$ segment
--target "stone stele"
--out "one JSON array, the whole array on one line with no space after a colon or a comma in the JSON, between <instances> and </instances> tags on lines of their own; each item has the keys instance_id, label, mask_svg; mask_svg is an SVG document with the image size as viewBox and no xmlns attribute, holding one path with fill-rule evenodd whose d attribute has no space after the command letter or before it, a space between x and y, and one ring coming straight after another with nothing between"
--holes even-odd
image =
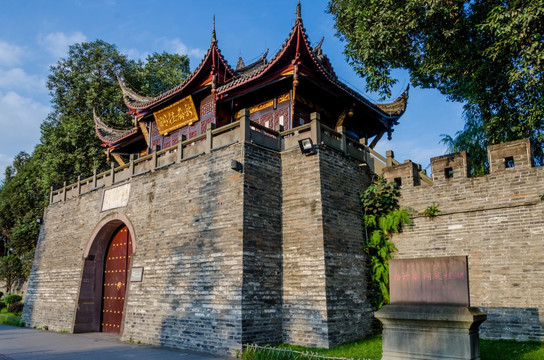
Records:
<instances>
[{"instance_id":1,"label":"stone stele","mask_svg":"<svg viewBox=\"0 0 544 360\"><path fill-rule=\"evenodd\" d=\"M428 305L387 305L374 314L383 323L383 355L382 360L431 359L447 359L480 360L478 329L481 323L486 320L486 315L477 308L458 306Z\"/></svg>"}]
</instances>

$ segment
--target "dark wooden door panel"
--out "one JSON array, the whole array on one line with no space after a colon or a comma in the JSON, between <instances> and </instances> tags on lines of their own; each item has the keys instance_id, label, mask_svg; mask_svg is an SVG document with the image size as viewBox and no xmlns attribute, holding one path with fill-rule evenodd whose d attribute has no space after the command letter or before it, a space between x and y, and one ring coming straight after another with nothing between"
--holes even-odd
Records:
<instances>
[{"instance_id":1,"label":"dark wooden door panel","mask_svg":"<svg viewBox=\"0 0 544 360\"><path fill-rule=\"evenodd\" d=\"M131 237L128 231L127 227L123 227L115 233L106 253L104 276L104 285L102 315L102 331L110 333L120 333L120 329L122 321L127 282L127 277L129 262L132 251Z\"/></svg>"}]
</instances>

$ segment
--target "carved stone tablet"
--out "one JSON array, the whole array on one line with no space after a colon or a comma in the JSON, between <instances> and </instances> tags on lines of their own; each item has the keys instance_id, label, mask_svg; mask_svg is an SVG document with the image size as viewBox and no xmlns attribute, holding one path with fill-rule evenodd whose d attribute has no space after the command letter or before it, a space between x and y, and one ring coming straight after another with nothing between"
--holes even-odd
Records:
<instances>
[{"instance_id":1,"label":"carved stone tablet","mask_svg":"<svg viewBox=\"0 0 544 360\"><path fill-rule=\"evenodd\" d=\"M130 191L130 183L105 190L102 203L102 207L101 211L103 211L115 208L122 207L126 206L128 203Z\"/></svg>"},{"instance_id":2,"label":"carved stone tablet","mask_svg":"<svg viewBox=\"0 0 544 360\"><path fill-rule=\"evenodd\" d=\"M130 281L133 282L141 282L143 277L143 267L132 267Z\"/></svg>"},{"instance_id":3,"label":"carved stone tablet","mask_svg":"<svg viewBox=\"0 0 544 360\"><path fill-rule=\"evenodd\" d=\"M441 257L406 259L390 259L390 296L391 304L422 304L445 305L470 306L467 256L454 256L450 257Z\"/></svg>"}]
</instances>

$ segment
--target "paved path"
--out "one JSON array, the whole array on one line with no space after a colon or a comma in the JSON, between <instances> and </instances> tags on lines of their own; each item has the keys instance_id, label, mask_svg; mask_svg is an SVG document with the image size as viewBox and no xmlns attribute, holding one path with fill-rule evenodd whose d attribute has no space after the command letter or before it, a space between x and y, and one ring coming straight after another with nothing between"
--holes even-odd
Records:
<instances>
[{"instance_id":1,"label":"paved path","mask_svg":"<svg viewBox=\"0 0 544 360\"><path fill-rule=\"evenodd\" d=\"M85 359L94 360L126 359L165 360L217 360L232 359L227 357L219 357L207 354L153 347L144 345L139 345L121 342L117 340L117 336L103 333L71 334L63 334L26 328L14 327L0 324L0 360L81 360Z\"/></svg>"}]
</instances>

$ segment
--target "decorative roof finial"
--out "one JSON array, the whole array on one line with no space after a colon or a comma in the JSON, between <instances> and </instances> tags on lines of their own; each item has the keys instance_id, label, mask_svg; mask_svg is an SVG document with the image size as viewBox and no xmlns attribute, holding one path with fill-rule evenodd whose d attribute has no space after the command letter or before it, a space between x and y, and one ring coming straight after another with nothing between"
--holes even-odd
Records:
<instances>
[{"instance_id":1,"label":"decorative roof finial","mask_svg":"<svg viewBox=\"0 0 544 360\"><path fill-rule=\"evenodd\" d=\"M213 16L213 21L212 38L212 43L216 43L217 41L216 37L215 22L215 13Z\"/></svg>"},{"instance_id":2,"label":"decorative roof finial","mask_svg":"<svg viewBox=\"0 0 544 360\"><path fill-rule=\"evenodd\" d=\"M298 2L296 10L296 20L299 21L301 20L301 5L300 0L298 0Z\"/></svg>"}]
</instances>

